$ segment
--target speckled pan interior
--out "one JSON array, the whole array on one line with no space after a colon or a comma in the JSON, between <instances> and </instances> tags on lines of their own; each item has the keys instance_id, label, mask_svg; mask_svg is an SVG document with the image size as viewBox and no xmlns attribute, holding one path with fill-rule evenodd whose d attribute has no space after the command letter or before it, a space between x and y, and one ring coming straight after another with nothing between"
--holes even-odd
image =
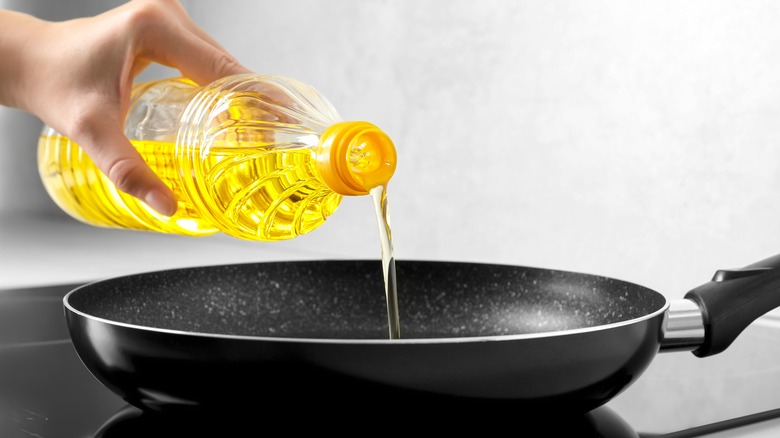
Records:
<instances>
[{"instance_id":1,"label":"speckled pan interior","mask_svg":"<svg viewBox=\"0 0 780 438\"><path fill-rule=\"evenodd\" d=\"M325 261L276 262L187 268L141 274L104 280L81 287L68 296L67 303L79 312L107 320L140 326L192 332L229 335L329 339L384 339L388 337L387 318L381 262L371 260L329 260ZM396 261L402 338L443 338L527 334L593 327L640 318L662 308L667 301L661 294L628 282L592 275L526 267L458 262Z\"/></svg>"}]
</instances>

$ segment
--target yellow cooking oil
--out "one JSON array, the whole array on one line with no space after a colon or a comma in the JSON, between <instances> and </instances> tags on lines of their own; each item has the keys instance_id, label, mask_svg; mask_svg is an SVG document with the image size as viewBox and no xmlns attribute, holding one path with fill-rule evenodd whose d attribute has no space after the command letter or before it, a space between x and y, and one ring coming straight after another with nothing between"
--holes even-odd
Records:
<instances>
[{"instance_id":1,"label":"yellow cooking oil","mask_svg":"<svg viewBox=\"0 0 780 438\"><path fill-rule=\"evenodd\" d=\"M183 166L176 158L176 143L170 142L131 140L145 161L173 192L178 202L178 209L172 217L161 215L141 201L117 189L79 146L66 137L56 134L41 135L39 141L39 164L42 181L53 200L68 214L82 221L96 226L125 228L197 236L213 234L221 230L204 213L203 207L212 215L222 216L222 223L237 225L226 231L238 237L255 240L278 240L289 239L317 228L335 211L342 197L328 188L318 177L312 150L306 147L279 150L263 145L212 145L200 166L205 177L200 185L207 193L199 199L201 206L196 205L186 192L180 170Z\"/></svg>"},{"instance_id":2,"label":"yellow cooking oil","mask_svg":"<svg viewBox=\"0 0 780 438\"><path fill-rule=\"evenodd\" d=\"M401 339L400 320L400 314L398 300L395 260L390 224L386 185L380 185L370 190L370 195L373 201L379 230L380 244L387 311L389 339Z\"/></svg>"},{"instance_id":3,"label":"yellow cooking oil","mask_svg":"<svg viewBox=\"0 0 780 438\"><path fill-rule=\"evenodd\" d=\"M289 78L271 75L247 74L226 77L202 87L185 78L173 78L136 84L133 88L124 128L126 136L149 166L173 192L178 202L177 212L169 217L160 214L141 201L117 189L75 142L45 125L39 139L38 162L41 179L51 198L68 214L88 224L196 236L203 236L221 232L243 239L268 241L290 239L318 228L337 208L343 196L368 195L372 188L387 184L395 169L395 147L386 134L371 123L343 121L327 99L311 86Z\"/></svg>"}]
</instances>

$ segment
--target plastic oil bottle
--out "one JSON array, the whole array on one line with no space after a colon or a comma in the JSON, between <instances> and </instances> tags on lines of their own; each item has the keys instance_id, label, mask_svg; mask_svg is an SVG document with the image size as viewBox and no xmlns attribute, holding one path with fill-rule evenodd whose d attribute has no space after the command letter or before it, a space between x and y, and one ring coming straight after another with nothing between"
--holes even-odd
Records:
<instances>
[{"instance_id":1,"label":"plastic oil bottle","mask_svg":"<svg viewBox=\"0 0 780 438\"><path fill-rule=\"evenodd\" d=\"M396 167L396 150L388 136L369 122L343 122L333 106L316 89L292 79L270 75L247 74L226 77L204 87L182 78L137 84L133 89L124 133L153 170L173 191L178 201L178 211L170 217L159 214L144 203L118 190L77 145L48 127L44 128L39 140L38 159L41 178L50 196L63 210L78 220L97 226L126 228L198 236L222 232L238 238L254 240L278 240L289 239L317 228L335 211L343 196L364 195L378 187L385 187Z\"/></svg>"}]
</instances>

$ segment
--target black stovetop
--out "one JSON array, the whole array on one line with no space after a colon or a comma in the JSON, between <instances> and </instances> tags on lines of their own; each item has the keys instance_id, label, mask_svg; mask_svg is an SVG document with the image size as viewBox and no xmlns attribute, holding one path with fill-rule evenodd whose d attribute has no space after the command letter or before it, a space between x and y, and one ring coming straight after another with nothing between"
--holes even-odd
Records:
<instances>
[{"instance_id":1,"label":"black stovetop","mask_svg":"<svg viewBox=\"0 0 780 438\"><path fill-rule=\"evenodd\" d=\"M396 413L378 413L377 418L355 418L349 405L370 406L371 400L341 400L336 393L332 405L326 406L319 412L301 412L294 406L280 406L273 412L248 412L176 416L146 413L128 404L96 380L82 364L70 342L62 308L62 297L78 284L62 285L0 291L0 437L85 438L179 436L243 436L282 428L291 432L319 431L331 429L341 432L365 432L367 428L388 432L394 425L400 433L410 429L404 418L415 417L414 430L419 431L421 427L439 432L462 431L464 427L483 426L488 429L497 425L515 427L519 430L542 429L545 434L555 433L573 436L632 437L659 436L635 430L607 405L581 417L561 419L552 414L548 417L525 418L518 412L484 412L479 409L467 409L468 415L432 415L439 407L415 407L417 416L408 416L401 401ZM779 410L704 426L695 430L678 431L666 436L675 437L691 437L779 417Z\"/></svg>"}]
</instances>

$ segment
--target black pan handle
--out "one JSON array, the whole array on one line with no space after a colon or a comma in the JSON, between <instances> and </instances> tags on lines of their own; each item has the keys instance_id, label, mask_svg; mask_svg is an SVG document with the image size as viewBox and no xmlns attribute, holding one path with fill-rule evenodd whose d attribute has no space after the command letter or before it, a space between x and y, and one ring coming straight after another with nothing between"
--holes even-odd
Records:
<instances>
[{"instance_id":1,"label":"black pan handle","mask_svg":"<svg viewBox=\"0 0 780 438\"><path fill-rule=\"evenodd\" d=\"M780 254L739 269L725 269L717 271L712 280L688 292L684 297L697 303L701 310L705 329L705 339L703 344L692 353L700 357L710 356L721 352L727 348L745 328L758 318L773 309L780 306Z\"/></svg>"}]
</instances>

